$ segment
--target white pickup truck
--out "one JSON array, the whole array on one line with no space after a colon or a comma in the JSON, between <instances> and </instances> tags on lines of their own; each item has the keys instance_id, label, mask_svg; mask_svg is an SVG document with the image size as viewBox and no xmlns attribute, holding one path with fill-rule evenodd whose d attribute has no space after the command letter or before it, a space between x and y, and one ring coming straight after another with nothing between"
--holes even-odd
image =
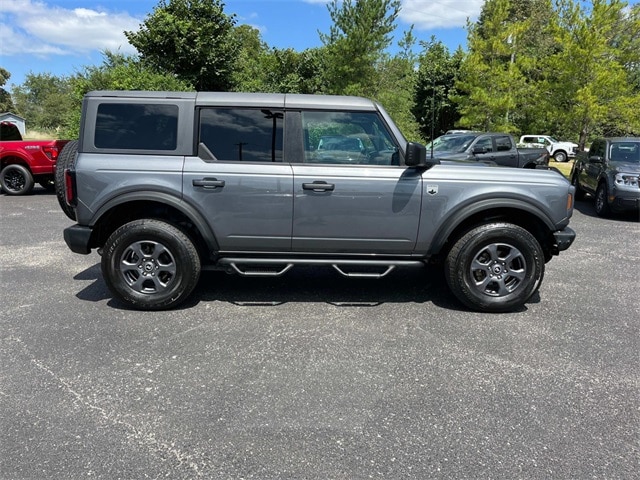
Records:
<instances>
[{"instance_id":1,"label":"white pickup truck","mask_svg":"<svg viewBox=\"0 0 640 480\"><path fill-rule=\"evenodd\" d=\"M576 157L575 156L578 144L571 142L567 142L559 141L550 136L544 135L525 135L520 137L518 147L522 148L533 147L543 147L547 149L550 156L554 158L556 162L565 162L570 158Z\"/></svg>"}]
</instances>

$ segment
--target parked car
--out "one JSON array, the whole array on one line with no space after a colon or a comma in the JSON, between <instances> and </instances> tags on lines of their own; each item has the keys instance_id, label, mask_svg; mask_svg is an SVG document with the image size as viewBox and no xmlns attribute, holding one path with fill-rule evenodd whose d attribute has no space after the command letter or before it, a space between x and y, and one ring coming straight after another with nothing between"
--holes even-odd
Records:
<instances>
[{"instance_id":1,"label":"parked car","mask_svg":"<svg viewBox=\"0 0 640 480\"><path fill-rule=\"evenodd\" d=\"M573 212L573 188L565 177L550 170L519 170L468 163L443 164L437 159L428 159L423 145L407 141L384 109L374 101L358 97L312 95L205 92L89 92L84 99L79 142L63 152L58 168L64 172L65 213L78 222L63 231L67 246L75 253L88 254L94 249L100 250L103 277L113 296L132 308L149 310L170 309L186 299L197 284L202 268L249 276L278 276L298 265L329 266L345 277L381 278L397 268L441 263L450 289L463 304L475 310L497 312L519 309L539 288L547 261L572 245L576 233L568 226ZM356 164L350 156L317 157L331 146L360 157Z\"/></svg>"},{"instance_id":2,"label":"parked car","mask_svg":"<svg viewBox=\"0 0 640 480\"><path fill-rule=\"evenodd\" d=\"M588 152L579 153L574 163L571 173L571 180L576 189L576 199L582 199L586 193L595 196L595 205L597 214L604 217L614 212L629 210L638 210L640 205L640 137L628 137L626 138L601 138L593 141Z\"/></svg>"},{"instance_id":3,"label":"parked car","mask_svg":"<svg viewBox=\"0 0 640 480\"><path fill-rule=\"evenodd\" d=\"M565 162L569 159L575 157L578 149L578 144L571 142L560 141L551 136L543 135L525 135L520 137L519 145L523 148L536 147L543 147L547 149L556 162Z\"/></svg>"},{"instance_id":4,"label":"parked car","mask_svg":"<svg viewBox=\"0 0 640 480\"><path fill-rule=\"evenodd\" d=\"M9 195L24 195L30 193L36 182L48 190L54 191L54 175L56 162L59 154L68 141L64 140L23 140L20 132L15 124L8 122L0 122L0 185L5 193Z\"/></svg>"},{"instance_id":5,"label":"parked car","mask_svg":"<svg viewBox=\"0 0 640 480\"><path fill-rule=\"evenodd\" d=\"M549 161L549 152L544 148L534 148L518 149L512 135L501 133L468 132L462 133L446 134L437 138L426 146L427 154L444 161L475 161L511 167L529 168L546 167Z\"/></svg>"}]
</instances>

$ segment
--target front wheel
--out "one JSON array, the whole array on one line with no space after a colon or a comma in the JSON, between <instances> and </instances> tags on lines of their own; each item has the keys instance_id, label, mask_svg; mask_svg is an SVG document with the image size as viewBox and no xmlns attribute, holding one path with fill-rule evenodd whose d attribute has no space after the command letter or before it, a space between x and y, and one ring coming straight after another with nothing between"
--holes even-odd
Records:
<instances>
[{"instance_id":1,"label":"front wheel","mask_svg":"<svg viewBox=\"0 0 640 480\"><path fill-rule=\"evenodd\" d=\"M557 162L563 163L567 161L568 159L568 157L566 153L562 151L557 151L559 152L555 152L554 156L554 160Z\"/></svg>"},{"instance_id":2,"label":"front wheel","mask_svg":"<svg viewBox=\"0 0 640 480\"><path fill-rule=\"evenodd\" d=\"M0 184L7 195L26 195L34 188L34 179L30 171L25 167L19 164L8 164L0 173Z\"/></svg>"},{"instance_id":3,"label":"front wheel","mask_svg":"<svg viewBox=\"0 0 640 480\"><path fill-rule=\"evenodd\" d=\"M580 200L584 199L585 194L584 190L582 190L579 184L579 176L578 172L577 172L573 174L571 182L572 184L575 188L575 199L579 201Z\"/></svg>"},{"instance_id":4,"label":"front wheel","mask_svg":"<svg viewBox=\"0 0 640 480\"><path fill-rule=\"evenodd\" d=\"M201 266L197 250L187 235L179 229L163 221L148 219L141 219L126 224L116 230L109 238L104 246L101 264L102 272L107 285L116 298L134 308L144 310L161 310L175 307L188 297L198 282Z\"/></svg>"},{"instance_id":5,"label":"front wheel","mask_svg":"<svg viewBox=\"0 0 640 480\"><path fill-rule=\"evenodd\" d=\"M595 200L595 209L598 216L607 218L611 213L610 207L608 203L608 193L606 183L602 182L599 185L596 191Z\"/></svg>"},{"instance_id":6,"label":"front wheel","mask_svg":"<svg viewBox=\"0 0 640 480\"><path fill-rule=\"evenodd\" d=\"M512 311L522 307L527 300L537 291L544 275L544 254L536 238L526 230L516 225L505 223L494 223L476 227L464 235L454 244L445 261L445 276L450 289L461 302L472 309L485 312L501 312Z\"/></svg>"}]
</instances>

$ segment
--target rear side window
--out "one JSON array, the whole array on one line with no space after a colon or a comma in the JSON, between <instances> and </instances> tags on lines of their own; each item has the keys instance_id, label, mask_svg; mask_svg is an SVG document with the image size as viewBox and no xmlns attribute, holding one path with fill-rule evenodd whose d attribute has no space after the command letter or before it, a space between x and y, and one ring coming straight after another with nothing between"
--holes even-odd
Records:
<instances>
[{"instance_id":1,"label":"rear side window","mask_svg":"<svg viewBox=\"0 0 640 480\"><path fill-rule=\"evenodd\" d=\"M218 161L270 162L283 162L283 112L269 109L231 108L207 108L200 111L200 124L199 141L205 145Z\"/></svg>"},{"instance_id":2,"label":"rear side window","mask_svg":"<svg viewBox=\"0 0 640 480\"><path fill-rule=\"evenodd\" d=\"M495 138L496 144L496 150L499 151L507 151L511 150L511 142L510 137L506 136L499 136Z\"/></svg>"},{"instance_id":3,"label":"rear side window","mask_svg":"<svg viewBox=\"0 0 640 480\"><path fill-rule=\"evenodd\" d=\"M98 106L94 142L95 148L106 149L149 150L170 151L175 150L177 145L178 105L156 104L145 104L105 103Z\"/></svg>"}]
</instances>

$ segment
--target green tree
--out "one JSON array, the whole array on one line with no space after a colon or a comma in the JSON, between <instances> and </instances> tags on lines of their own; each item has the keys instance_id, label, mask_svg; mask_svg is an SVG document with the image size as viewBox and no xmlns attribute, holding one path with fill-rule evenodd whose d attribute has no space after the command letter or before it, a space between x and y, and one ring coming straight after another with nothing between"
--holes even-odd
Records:
<instances>
[{"instance_id":1,"label":"green tree","mask_svg":"<svg viewBox=\"0 0 640 480\"><path fill-rule=\"evenodd\" d=\"M415 39L412 26L404 35L398 44L400 51L395 56L386 55L378 62L377 67L379 81L373 97L381 103L407 138L416 141L422 139L420 128L412 112L414 104L414 94L417 78L416 69L417 59L412 50L415 44Z\"/></svg>"},{"instance_id":2,"label":"green tree","mask_svg":"<svg viewBox=\"0 0 640 480\"><path fill-rule=\"evenodd\" d=\"M455 127L460 118L456 105L450 99L450 95L455 96L454 84L459 72L464 55L460 47L452 56L444 44L432 37L430 41L421 43L424 49L419 58L419 66L415 91L415 101L412 111L420 126L420 130L424 138L432 138L432 128L434 138Z\"/></svg>"},{"instance_id":3,"label":"green tree","mask_svg":"<svg viewBox=\"0 0 640 480\"><path fill-rule=\"evenodd\" d=\"M231 89L234 66L239 47L233 34L235 17L224 14L224 4L218 0L162 0L146 18L138 32L127 31L125 34L129 41L138 51L143 62L161 72L169 72L175 74L178 78L191 84L198 91L226 91Z\"/></svg>"},{"instance_id":4,"label":"green tree","mask_svg":"<svg viewBox=\"0 0 640 480\"><path fill-rule=\"evenodd\" d=\"M483 7L479 22L474 25L468 24L468 43L469 53L461 65L459 77L455 85L457 92L450 96L457 105L461 116L459 124L464 127L513 132L518 130L513 116L517 113L518 99L525 98L529 89L526 78L520 69L518 45L515 39L519 38L527 28L526 22L515 21L511 16L511 0L487 0Z\"/></svg>"},{"instance_id":5,"label":"green tree","mask_svg":"<svg viewBox=\"0 0 640 480\"><path fill-rule=\"evenodd\" d=\"M640 64L640 53L637 49L639 27L637 9L627 10L627 3L617 0L593 0L588 8L573 0L558 0L558 15L551 24L551 31L560 48L549 58L548 67L556 73L554 81L549 84L550 92L562 108L565 128L578 132L580 149L584 147L592 134L628 134L640 131L640 93L633 81L632 66Z\"/></svg>"},{"instance_id":6,"label":"green tree","mask_svg":"<svg viewBox=\"0 0 640 480\"><path fill-rule=\"evenodd\" d=\"M396 19L400 10L400 0L332 0L327 6L333 23L328 34L320 33L320 38L325 48L323 59L323 80L325 93L340 94L352 94L370 96L375 92L379 77L376 67L384 52L391 42L391 33L394 29Z\"/></svg>"},{"instance_id":7,"label":"green tree","mask_svg":"<svg viewBox=\"0 0 640 480\"><path fill-rule=\"evenodd\" d=\"M320 49L309 49L302 52L297 52L292 49L283 49L269 48L262 40L258 30L247 25L240 25L233 30L237 42L240 46L233 77L233 87L236 91L259 92L308 93L315 93L320 90L319 65Z\"/></svg>"},{"instance_id":8,"label":"green tree","mask_svg":"<svg viewBox=\"0 0 640 480\"><path fill-rule=\"evenodd\" d=\"M106 51L103 55L103 64L96 66L87 66L80 72L69 79L70 87L70 92L69 96L72 106L65 115L61 115L60 120L63 136L67 138L77 138L79 132L81 108L83 96L88 92L94 90L139 90L162 91L189 91L194 89L189 83L178 79L173 74L160 73L148 67L137 57Z\"/></svg>"},{"instance_id":9,"label":"green tree","mask_svg":"<svg viewBox=\"0 0 640 480\"><path fill-rule=\"evenodd\" d=\"M23 84L14 87L12 91L14 102L17 112L24 117L32 128L40 130L58 130L61 126L61 120L73 107L70 81L69 77L58 77L48 73L28 73Z\"/></svg>"},{"instance_id":10,"label":"green tree","mask_svg":"<svg viewBox=\"0 0 640 480\"><path fill-rule=\"evenodd\" d=\"M15 111L15 107L12 101L11 95L9 93L4 87L7 82L11 76L10 72L0 66L0 113L11 112Z\"/></svg>"}]
</instances>

